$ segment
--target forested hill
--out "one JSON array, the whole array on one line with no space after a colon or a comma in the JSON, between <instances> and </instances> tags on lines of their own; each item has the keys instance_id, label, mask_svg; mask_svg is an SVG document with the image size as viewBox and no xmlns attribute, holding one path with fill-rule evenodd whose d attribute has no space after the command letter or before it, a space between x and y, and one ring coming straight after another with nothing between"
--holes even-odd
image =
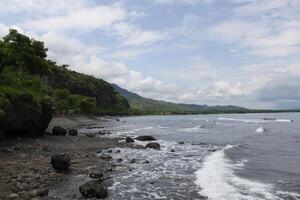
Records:
<instances>
[{"instance_id":1,"label":"forested hill","mask_svg":"<svg viewBox=\"0 0 300 200\"><path fill-rule=\"evenodd\" d=\"M251 112L251 110L242 107L227 105L229 106L212 106L192 104L178 104L170 102L163 101L146 98L122 88L115 84L112 84L116 91L125 97L129 101L130 107L133 113L140 114L138 113L145 114L198 114L205 113L203 114L216 113L242 113Z\"/></svg>"},{"instance_id":2,"label":"forested hill","mask_svg":"<svg viewBox=\"0 0 300 200\"><path fill-rule=\"evenodd\" d=\"M47 49L42 41L37 41L17 32L16 30L11 29L7 35L0 39L0 134L19 134L17 135L38 134L44 131L52 117L53 110L58 114L76 114L99 115L113 115L128 114L129 105L127 100L116 92L111 85L103 80L69 70L67 65L58 65L47 58Z\"/></svg>"}]
</instances>

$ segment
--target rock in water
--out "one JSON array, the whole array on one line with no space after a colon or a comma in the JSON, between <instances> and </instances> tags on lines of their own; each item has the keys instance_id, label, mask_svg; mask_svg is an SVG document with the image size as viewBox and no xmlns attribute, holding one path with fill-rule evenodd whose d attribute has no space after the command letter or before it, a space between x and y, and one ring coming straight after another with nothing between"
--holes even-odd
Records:
<instances>
[{"instance_id":1,"label":"rock in water","mask_svg":"<svg viewBox=\"0 0 300 200\"><path fill-rule=\"evenodd\" d=\"M58 170L59 171L67 170L70 166L71 160L70 156L69 156L65 154L56 154L51 156L51 163L54 169Z\"/></svg>"},{"instance_id":2,"label":"rock in water","mask_svg":"<svg viewBox=\"0 0 300 200\"><path fill-rule=\"evenodd\" d=\"M52 135L59 136L63 136L67 134L67 130L61 127L56 126L56 128L55 126L52 130Z\"/></svg>"},{"instance_id":3,"label":"rock in water","mask_svg":"<svg viewBox=\"0 0 300 200\"><path fill-rule=\"evenodd\" d=\"M145 136L139 136L135 138L136 140L143 141L155 141L156 140L153 136L147 135L143 135Z\"/></svg>"},{"instance_id":4,"label":"rock in water","mask_svg":"<svg viewBox=\"0 0 300 200\"><path fill-rule=\"evenodd\" d=\"M150 148L158 150L160 150L160 144L155 142L151 142L153 143L148 143L146 146L146 148Z\"/></svg>"},{"instance_id":5,"label":"rock in water","mask_svg":"<svg viewBox=\"0 0 300 200\"><path fill-rule=\"evenodd\" d=\"M79 190L83 197L88 198L98 198L102 199L107 197L108 196L108 192L107 188L103 184L98 181L96 181L92 180L84 184L79 187Z\"/></svg>"},{"instance_id":6,"label":"rock in water","mask_svg":"<svg viewBox=\"0 0 300 200\"><path fill-rule=\"evenodd\" d=\"M129 143L133 143L134 141L134 139L130 137L126 137L126 142Z\"/></svg>"},{"instance_id":7,"label":"rock in water","mask_svg":"<svg viewBox=\"0 0 300 200\"><path fill-rule=\"evenodd\" d=\"M68 129L68 134L72 136L76 136L78 133L79 132L75 129L70 129L69 131Z\"/></svg>"}]
</instances>

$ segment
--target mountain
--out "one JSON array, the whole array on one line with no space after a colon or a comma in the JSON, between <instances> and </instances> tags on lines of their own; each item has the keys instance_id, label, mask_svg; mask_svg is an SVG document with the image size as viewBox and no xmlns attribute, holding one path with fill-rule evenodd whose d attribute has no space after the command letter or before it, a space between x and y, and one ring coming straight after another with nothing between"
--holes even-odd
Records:
<instances>
[{"instance_id":1,"label":"mountain","mask_svg":"<svg viewBox=\"0 0 300 200\"><path fill-rule=\"evenodd\" d=\"M242 107L234 106L230 105L226 106L213 106L203 105L191 104L175 103L143 97L137 94L120 87L116 84L112 84L116 92L120 93L123 96L128 100L131 109L133 113L139 114L184 114L217 113L243 113L250 112L250 110Z\"/></svg>"}]
</instances>

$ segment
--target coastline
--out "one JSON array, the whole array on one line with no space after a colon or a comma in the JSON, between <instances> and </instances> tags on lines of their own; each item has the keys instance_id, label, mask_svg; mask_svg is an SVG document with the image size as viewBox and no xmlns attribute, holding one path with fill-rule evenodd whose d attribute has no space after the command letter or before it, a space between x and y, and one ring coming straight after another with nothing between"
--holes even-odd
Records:
<instances>
[{"instance_id":1,"label":"coastline","mask_svg":"<svg viewBox=\"0 0 300 200\"><path fill-rule=\"evenodd\" d=\"M104 156L99 157L99 153L111 148L117 148L132 147L126 143L120 143L121 138L112 138L93 136L95 137L88 137L84 133L80 133L76 136L65 135L67 136L54 136L46 134L42 137L36 138L19 138L9 139L0 142L1 149L0 154L0 199L30 199L36 197L40 199L59 199L63 197L66 199L82 199L78 189L79 186L89 179L89 174L94 173L98 174L100 173L104 174L104 177L109 177L115 166L113 161L110 156ZM49 131L55 126L61 126L67 128L72 128L79 129L82 127L92 125L99 122L99 118L77 117L57 117L52 119L47 131ZM59 173L54 170L50 163L51 155L61 153L68 154L71 158L71 165L69 170L63 173ZM58 195L60 190L64 191L64 196ZM108 179L106 184L111 184L112 180ZM81 179L75 182L74 178ZM100 119L105 121L105 117ZM110 153L104 152L105 155Z\"/></svg>"}]
</instances>

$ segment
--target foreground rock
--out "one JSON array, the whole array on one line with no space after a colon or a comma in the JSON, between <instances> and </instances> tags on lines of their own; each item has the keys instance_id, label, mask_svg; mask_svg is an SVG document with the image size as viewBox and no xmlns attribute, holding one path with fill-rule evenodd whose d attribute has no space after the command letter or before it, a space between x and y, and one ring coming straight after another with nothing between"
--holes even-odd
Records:
<instances>
[{"instance_id":1,"label":"foreground rock","mask_svg":"<svg viewBox=\"0 0 300 200\"><path fill-rule=\"evenodd\" d=\"M68 167L69 169L71 163L71 159L68 155L64 154L56 154L52 156L51 157L51 163L54 169L56 169L58 171L63 171L68 170Z\"/></svg>"},{"instance_id":2,"label":"foreground rock","mask_svg":"<svg viewBox=\"0 0 300 200\"><path fill-rule=\"evenodd\" d=\"M50 102L44 101L37 103L34 101L32 95L24 94L19 96L12 100L8 100L0 95L0 134L1 132L7 137L12 137L37 136L42 135L50 122L52 118L52 106Z\"/></svg>"},{"instance_id":3,"label":"foreground rock","mask_svg":"<svg viewBox=\"0 0 300 200\"><path fill-rule=\"evenodd\" d=\"M67 130L61 127L57 126L55 126L52 130L52 135L59 136L63 136L67 134Z\"/></svg>"},{"instance_id":4,"label":"foreground rock","mask_svg":"<svg viewBox=\"0 0 300 200\"><path fill-rule=\"evenodd\" d=\"M133 143L134 141L134 139L130 137L126 137L125 141L128 143Z\"/></svg>"},{"instance_id":5,"label":"foreground rock","mask_svg":"<svg viewBox=\"0 0 300 200\"><path fill-rule=\"evenodd\" d=\"M70 129L69 131L68 129L68 134L72 136L74 136L78 135L78 131L75 129Z\"/></svg>"},{"instance_id":6,"label":"foreground rock","mask_svg":"<svg viewBox=\"0 0 300 200\"><path fill-rule=\"evenodd\" d=\"M139 136L135 138L136 140L143 141L156 141L156 140L153 136L147 135L143 135L145 136Z\"/></svg>"},{"instance_id":7,"label":"foreground rock","mask_svg":"<svg viewBox=\"0 0 300 200\"><path fill-rule=\"evenodd\" d=\"M92 180L84 184L79 187L79 190L83 197L90 198L98 198L102 199L107 197L108 196L108 192L107 187L102 184L101 182Z\"/></svg>"},{"instance_id":8,"label":"foreground rock","mask_svg":"<svg viewBox=\"0 0 300 200\"><path fill-rule=\"evenodd\" d=\"M150 142L152 143L148 143L146 146L146 148L150 148L158 150L160 150L160 144L155 142Z\"/></svg>"}]
</instances>

